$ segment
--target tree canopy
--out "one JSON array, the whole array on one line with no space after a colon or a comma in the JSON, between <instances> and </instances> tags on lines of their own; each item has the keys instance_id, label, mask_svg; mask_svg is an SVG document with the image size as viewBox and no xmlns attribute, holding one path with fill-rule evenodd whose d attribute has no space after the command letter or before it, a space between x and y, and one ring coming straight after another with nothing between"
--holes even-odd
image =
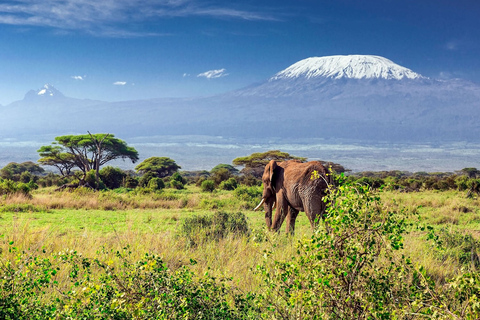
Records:
<instances>
[{"instance_id":1,"label":"tree canopy","mask_svg":"<svg viewBox=\"0 0 480 320\"><path fill-rule=\"evenodd\" d=\"M0 170L1 172L5 172L8 171L12 174L20 174L24 172L29 172L33 174L40 174L44 172L45 170L38 165L33 162L29 161L21 163L12 162L8 164Z\"/></svg>"},{"instance_id":2,"label":"tree canopy","mask_svg":"<svg viewBox=\"0 0 480 320\"><path fill-rule=\"evenodd\" d=\"M98 173L101 166L113 160L120 159L124 160L128 159L135 163L138 159L138 153L133 147L129 147L126 142L117 138L112 134L93 134L90 133L82 135L68 135L56 137L52 145L46 146L42 146L38 151L41 158L37 161L44 165L53 166L60 170L62 175L70 175L73 169L77 168L83 173L82 182L89 170L95 170L98 179Z\"/></svg>"},{"instance_id":3,"label":"tree canopy","mask_svg":"<svg viewBox=\"0 0 480 320\"><path fill-rule=\"evenodd\" d=\"M293 156L285 152L281 152L280 150L272 150L261 153L254 153L249 156L236 158L231 162L235 165L242 165L246 167L240 172L248 175L252 175L258 178L262 176L264 168L271 160L275 160L280 162L290 160L296 160L301 162L305 162L307 158Z\"/></svg>"},{"instance_id":4,"label":"tree canopy","mask_svg":"<svg viewBox=\"0 0 480 320\"><path fill-rule=\"evenodd\" d=\"M6 179L18 181L21 176L25 175L29 176L43 174L45 170L41 167L33 162L29 161L21 163L12 162L8 164L0 170L0 177Z\"/></svg>"},{"instance_id":5,"label":"tree canopy","mask_svg":"<svg viewBox=\"0 0 480 320\"><path fill-rule=\"evenodd\" d=\"M305 162L307 158L293 156L285 152L281 152L280 150L271 150L261 153L254 153L249 156L236 158L231 162L235 165L244 165L246 168L263 167L267 164L272 160L281 161L293 160L297 160L303 162Z\"/></svg>"},{"instance_id":6,"label":"tree canopy","mask_svg":"<svg viewBox=\"0 0 480 320\"><path fill-rule=\"evenodd\" d=\"M181 167L177 165L173 159L166 157L151 157L146 159L138 165L136 166L135 170L140 173L145 175L146 174L152 174L160 178L168 176L178 171Z\"/></svg>"},{"instance_id":7,"label":"tree canopy","mask_svg":"<svg viewBox=\"0 0 480 320\"><path fill-rule=\"evenodd\" d=\"M227 164L219 164L210 170L211 173L214 174L218 171L222 169L226 169L227 170L232 174L238 174L239 170L234 167L234 166Z\"/></svg>"}]
</instances>

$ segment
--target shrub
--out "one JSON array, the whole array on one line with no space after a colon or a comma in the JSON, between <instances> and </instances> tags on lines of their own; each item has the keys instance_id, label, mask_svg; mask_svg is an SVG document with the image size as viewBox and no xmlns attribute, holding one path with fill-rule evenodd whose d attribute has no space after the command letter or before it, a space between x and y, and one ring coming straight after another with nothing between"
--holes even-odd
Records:
<instances>
[{"instance_id":1,"label":"shrub","mask_svg":"<svg viewBox=\"0 0 480 320\"><path fill-rule=\"evenodd\" d=\"M112 189L120 188L126 175L120 168L116 168L111 166L107 166L107 167L102 168L99 172L100 177L103 182L107 188Z\"/></svg>"},{"instance_id":2,"label":"shrub","mask_svg":"<svg viewBox=\"0 0 480 320\"><path fill-rule=\"evenodd\" d=\"M184 188L184 183L187 181L177 172L175 172L170 178L170 179L169 183L170 187L175 189L180 190Z\"/></svg>"},{"instance_id":3,"label":"shrub","mask_svg":"<svg viewBox=\"0 0 480 320\"><path fill-rule=\"evenodd\" d=\"M222 182L227 180L232 177L232 173L226 168L218 168L217 170L213 171L212 172L211 179L214 180L216 185L218 185Z\"/></svg>"},{"instance_id":4,"label":"shrub","mask_svg":"<svg viewBox=\"0 0 480 320\"><path fill-rule=\"evenodd\" d=\"M254 315L256 309L253 305L251 296L247 296L230 286L230 280L225 278L215 278L208 275L196 276L187 265L174 270L169 269L159 256L147 254L137 261L131 261L129 250L125 247L125 251L116 251L114 259L119 261L118 267L112 267L113 260L104 261L100 258L87 258L72 250L48 255L44 248L42 252L18 253L18 261L1 265L0 272L0 319L187 319L255 319ZM59 270L66 270L68 275L59 277ZM9 252L17 251L11 242ZM62 278L62 286L57 282ZM197 263L191 260L191 266Z\"/></svg>"},{"instance_id":5,"label":"shrub","mask_svg":"<svg viewBox=\"0 0 480 320\"><path fill-rule=\"evenodd\" d=\"M262 195L262 188L259 186L251 186L249 187L241 185L235 189L234 194L236 197L246 202L246 208L252 209L260 202Z\"/></svg>"},{"instance_id":6,"label":"shrub","mask_svg":"<svg viewBox=\"0 0 480 320\"><path fill-rule=\"evenodd\" d=\"M180 234L186 237L190 245L196 245L204 241L215 240L217 241L225 237L229 234L236 236L249 235L250 231L245 215L240 212L235 213L217 212L211 215L197 216L185 219L181 226Z\"/></svg>"},{"instance_id":7,"label":"shrub","mask_svg":"<svg viewBox=\"0 0 480 320\"><path fill-rule=\"evenodd\" d=\"M96 175L96 171L92 169L88 172L87 173L85 177L85 182L88 183L89 186L99 190L107 189L101 178L99 176L99 180L97 185Z\"/></svg>"},{"instance_id":8,"label":"shrub","mask_svg":"<svg viewBox=\"0 0 480 320\"><path fill-rule=\"evenodd\" d=\"M220 183L219 188L219 189L226 190L234 190L238 185L237 180L234 178L232 177L227 180Z\"/></svg>"},{"instance_id":9,"label":"shrub","mask_svg":"<svg viewBox=\"0 0 480 320\"><path fill-rule=\"evenodd\" d=\"M170 187L175 189L180 190L184 188L184 187L183 183L177 180L172 179L170 182Z\"/></svg>"},{"instance_id":10,"label":"shrub","mask_svg":"<svg viewBox=\"0 0 480 320\"><path fill-rule=\"evenodd\" d=\"M137 179L134 177L130 175L127 175L124 180L124 184L123 182L125 188L136 188L138 185L139 184Z\"/></svg>"},{"instance_id":11,"label":"shrub","mask_svg":"<svg viewBox=\"0 0 480 320\"><path fill-rule=\"evenodd\" d=\"M140 177L139 182L139 186L143 187L147 187L148 185L148 184L152 178L157 178L157 176L154 172L148 171Z\"/></svg>"},{"instance_id":12,"label":"shrub","mask_svg":"<svg viewBox=\"0 0 480 320\"><path fill-rule=\"evenodd\" d=\"M181 183L182 185L186 183L186 180L182 177L180 173L176 172L170 177L170 181L177 181Z\"/></svg>"},{"instance_id":13,"label":"shrub","mask_svg":"<svg viewBox=\"0 0 480 320\"><path fill-rule=\"evenodd\" d=\"M0 195L6 195L10 194L21 193L28 196L30 195L31 190L37 189L39 187L32 181L28 183L16 182L15 182L11 180L6 180L0 179Z\"/></svg>"},{"instance_id":14,"label":"shrub","mask_svg":"<svg viewBox=\"0 0 480 320\"><path fill-rule=\"evenodd\" d=\"M416 269L409 259L397 253L403 246L403 235L407 227L405 212L387 211L380 203L380 198L367 186L348 183L341 177L337 182L337 187L327 195L328 206L325 222L327 231L317 230L312 237L299 241L296 254L284 260L271 261L271 256L257 269L264 281L263 292L258 296L265 308L263 318L276 318L279 314L284 319L390 319L406 313L415 313L419 315L429 315L438 308L443 308L443 303L437 300L434 285L422 268Z\"/></svg>"},{"instance_id":15,"label":"shrub","mask_svg":"<svg viewBox=\"0 0 480 320\"><path fill-rule=\"evenodd\" d=\"M165 184L163 180L157 177L150 179L149 183L148 184L148 188L152 190L157 191L162 189L165 188Z\"/></svg>"},{"instance_id":16,"label":"shrub","mask_svg":"<svg viewBox=\"0 0 480 320\"><path fill-rule=\"evenodd\" d=\"M212 192L215 188L215 182L213 180L207 179L208 180L204 180L201 184L201 190L204 192Z\"/></svg>"}]
</instances>

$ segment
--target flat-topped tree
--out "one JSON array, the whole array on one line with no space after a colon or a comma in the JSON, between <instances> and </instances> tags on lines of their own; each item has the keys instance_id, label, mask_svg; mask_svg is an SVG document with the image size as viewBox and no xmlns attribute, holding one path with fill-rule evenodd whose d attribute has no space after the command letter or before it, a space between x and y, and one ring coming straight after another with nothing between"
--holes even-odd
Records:
<instances>
[{"instance_id":1,"label":"flat-topped tree","mask_svg":"<svg viewBox=\"0 0 480 320\"><path fill-rule=\"evenodd\" d=\"M154 177L162 178L173 174L178 171L181 167L172 159L168 157L151 157L146 159L136 166L135 170L140 173L149 177L147 180Z\"/></svg>"},{"instance_id":2,"label":"flat-topped tree","mask_svg":"<svg viewBox=\"0 0 480 320\"><path fill-rule=\"evenodd\" d=\"M296 160L301 162L305 162L307 158L293 156L285 152L281 152L280 150L272 150L261 153L254 153L249 156L236 158L232 162L236 166L242 165L246 167L240 171L245 174L249 174L259 178L263 175L264 168L271 160L275 160L279 162L290 160Z\"/></svg>"},{"instance_id":3,"label":"flat-topped tree","mask_svg":"<svg viewBox=\"0 0 480 320\"><path fill-rule=\"evenodd\" d=\"M257 178L261 178L264 171L265 166L272 160L279 162L290 160L296 160L301 162L305 162L308 158L302 157L293 156L288 153L277 150L271 150L266 152L260 153L254 153L249 156L236 158L231 162L235 165L242 165L246 167L240 171L246 175L252 175ZM325 168L329 169L331 168L334 172L339 173L345 172L350 170L345 169L342 165L335 163L326 161L318 160Z\"/></svg>"},{"instance_id":4,"label":"flat-topped tree","mask_svg":"<svg viewBox=\"0 0 480 320\"><path fill-rule=\"evenodd\" d=\"M63 175L69 175L74 168L78 168L83 174L81 181L82 185L89 170L95 170L98 183L98 173L101 166L113 160L120 159L129 159L134 163L139 159L138 153L133 147L129 147L125 141L115 138L113 134L93 134L89 133L84 135L68 135L56 137L51 146L43 146L38 151L41 157L38 162L45 165L54 166L59 169Z\"/></svg>"}]
</instances>

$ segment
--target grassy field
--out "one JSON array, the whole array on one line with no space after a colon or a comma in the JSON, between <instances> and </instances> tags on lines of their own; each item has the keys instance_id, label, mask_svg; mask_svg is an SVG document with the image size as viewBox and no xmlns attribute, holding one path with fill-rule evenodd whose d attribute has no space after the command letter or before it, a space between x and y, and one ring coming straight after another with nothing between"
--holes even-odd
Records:
<instances>
[{"instance_id":1,"label":"grassy field","mask_svg":"<svg viewBox=\"0 0 480 320\"><path fill-rule=\"evenodd\" d=\"M36 254L47 255L52 253L74 251L85 257L95 257L119 267L122 262L117 253L128 249L132 259L142 259L145 253L160 255L168 268L175 269L188 264L196 274L231 277L233 285L243 292L255 291L262 280L252 271L265 260L266 252L271 252L269 259L286 260L296 252L298 240L310 237L313 233L305 215L300 213L297 223L295 236L288 236L283 232L276 234L265 231L263 213L251 211L258 199L246 198L242 199L233 191L202 192L196 186L188 186L183 190L166 189L158 193L137 193L126 190L95 192L86 190L71 192L55 192L50 187L34 191L31 197L17 194L0 198L0 248L2 261L14 261L20 251L25 256ZM443 192L431 191L404 193L383 190L380 195L384 208L417 213L421 225L430 225L441 235L446 229L448 234L457 234L457 238L467 234L473 235L472 242L480 237L480 199L466 197L466 192L448 191ZM425 266L429 275L440 284L455 276L467 267L475 269L474 262L459 262L460 248L451 248L439 254L432 241L425 241L427 231L413 228L406 237L404 254L411 257L414 264ZM208 215L218 211L230 213L241 212L246 216L250 230L250 235L236 236L230 234L216 241L200 240L193 246L182 232L182 224L191 217ZM68 272L60 269L56 279L60 282L67 281ZM197 262L191 266L192 259Z\"/></svg>"}]
</instances>

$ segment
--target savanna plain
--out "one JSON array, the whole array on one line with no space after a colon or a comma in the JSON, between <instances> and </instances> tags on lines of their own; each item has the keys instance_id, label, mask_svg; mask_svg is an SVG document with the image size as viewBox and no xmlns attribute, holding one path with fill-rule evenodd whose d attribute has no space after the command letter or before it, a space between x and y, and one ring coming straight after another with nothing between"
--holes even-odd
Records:
<instances>
[{"instance_id":1,"label":"savanna plain","mask_svg":"<svg viewBox=\"0 0 480 320\"><path fill-rule=\"evenodd\" d=\"M178 189L172 186L157 190L145 188L122 188L98 191L87 188L59 189L53 185L6 193L0 197L0 318L11 319L344 319L476 319L480 316L480 258L479 254L480 206L475 179L460 175L448 178L435 176L438 188L424 179L374 178L371 174L362 176L340 175L328 198L327 218L313 231L304 213L299 214L294 235L266 230L264 213L252 210L261 199L262 189L260 183L239 184L232 188L206 188L191 180Z\"/></svg>"}]
</instances>

